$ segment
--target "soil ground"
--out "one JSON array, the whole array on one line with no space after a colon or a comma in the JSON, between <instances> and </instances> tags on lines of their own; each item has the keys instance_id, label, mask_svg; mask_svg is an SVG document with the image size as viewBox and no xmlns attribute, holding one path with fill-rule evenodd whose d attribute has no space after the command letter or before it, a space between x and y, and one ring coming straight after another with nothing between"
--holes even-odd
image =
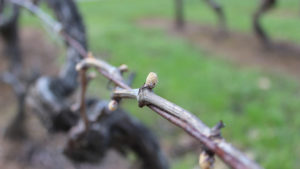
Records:
<instances>
[{"instance_id":1,"label":"soil ground","mask_svg":"<svg viewBox=\"0 0 300 169\"><path fill-rule=\"evenodd\" d=\"M179 37L189 41L194 45L211 54L207 56L218 56L237 64L238 65L252 67L277 73L281 73L292 75L298 79L300 79L300 46L286 41L273 41L273 47L269 48L265 48L256 38L253 34L248 34L236 32L228 32L227 35L221 34L220 30L216 27L201 25L194 23L186 23L185 28L182 30L175 29L174 22L166 19L149 18L138 21L139 24L143 27L158 29L162 30L169 34L169 35Z\"/></svg>"}]
</instances>

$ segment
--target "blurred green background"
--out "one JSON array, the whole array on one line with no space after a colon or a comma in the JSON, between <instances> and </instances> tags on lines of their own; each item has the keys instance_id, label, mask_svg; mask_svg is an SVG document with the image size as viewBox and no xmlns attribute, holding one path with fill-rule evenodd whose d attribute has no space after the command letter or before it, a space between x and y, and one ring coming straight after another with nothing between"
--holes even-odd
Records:
<instances>
[{"instance_id":1,"label":"blurred green background","mask_svg":"<svg viewBox=\"0 0 300 169\"><path fill-rule=\"evenodd\" d=\"M150 71L156 72L159 77L159 83L155 90L156 93L194 113L205 123L212 126L220 120L224 120L226 127L222 133L227 140L254 157L264 168L296 168L300 166L300 113L300 92L299 79L285 74L278 75L249 67L243 68L223 59L214 56L215 54L194 46L185 39L170 36L161 30L142 27L137 24L138 20L145 18L160 18L173 19L174 7L173 0L104 0L86 1L82 0L78 2L87 27L90 48L93 53L100 56L113 65L127 64L131 70L137 73L133 86L137 88L141 86ZM300 43L300 2L295 0L281 0L274 9L263 18L263 25L273 38L288 40L296 43ZM218 0L224 7L230 30L252 34L251 17L260 0L245 1L239 0ZM161 122L169 123L146 108L140 110L135 101L127 101L122 105L138 118L147 124L165 142L172 142L185 133L180 130L175 134L160 130ZM185 0L185 11L187 20L201 24L208 24L217 26L217 19L211 9L202 0ZM197 165L197 156L187 154L184 158L171 159L172 168L177 169L192 168ZM106 82L102 77L90 87L91 93L95 93L105 99L109 99L109 94L106 90ZM39 25L29 14L24 17L22 23L26 26ZM269 79L271 86L266 90L262 90L258 84L261 78Z\"/></svg>"}]
</instances>

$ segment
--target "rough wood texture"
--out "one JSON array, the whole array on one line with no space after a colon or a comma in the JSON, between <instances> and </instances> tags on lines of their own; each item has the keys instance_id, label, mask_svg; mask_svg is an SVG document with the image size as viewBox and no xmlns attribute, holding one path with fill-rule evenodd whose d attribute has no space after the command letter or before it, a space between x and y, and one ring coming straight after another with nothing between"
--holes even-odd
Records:
<instances>
[{"instance_id":1,"label":"rough wood texture","mask_svg":"<svg viewBox=\"0 0 300 169\"><path fill-rule=\"evenodd\" d=\"M133 151L138 159L142 162L141 168L148 169L167 169L168 165L167 161L161 150L156 138L145 126L121 109L113 111L108 110L108 101L101 101L94 99L89 99L86 104L88 108L89 122L89 127L87 131L83 121L82 121L70 131L70 138L64 151L65 154L71 159L75 161L96 162L102 159L109 149L114 149L125 155L128 152Z\"/></svg>"},{"instance_id":2,"label":"rough wood texture","mask_svg":"<svg viewBox=\"0 0 300 169\"><path fill-rule=\"evenodd\" d=\"M62 68L58 77L42 77L38 79L35 85L31 87L30 95L28 100L48 130L52 131L61 130L67 130L76 124L78 115L70 110L70 105L72 101L72 96L79 85L77 81L78 74L75 70L75 66L82 58L80 53L71 45L66 40L67 60ZM38 16L56 31L63 31L67 34L84 48L86 49L87 45L86 39L85 30L81 17L73 0L45 0L49 6L53 11L55 15L60 22L61 23L53 24L53 19L43 12L36 6L29 2L11 1L13 2L26 5L26 7L31 9L31 12L40 14Z\"/></svg>"},{"instance_id":3,"label":"rough wood texture","mask_svg":"<svg viewBox=\"0 0 300 169\"><path fill-rule=\"evenodd\" d=\"M70 109L70 104L72 100L71 96L73 95L75 90L78 86L77 78L78 74L75 70L75 67L82 57L80 53L71 45L66 40L67 56L67 60L58 77L40 77L33 86L31 84L27 99L35 111L42 121L46 128L50 131L63 130L67 130L71 127L76 124L78 115L74 114ZM56 23L53 19L43 12L36 6L29 1L17 1L12 0L6 2L12 2L13 6L20 5L29 9L32 13L36 13L46 24L56 31L60 32L63 28L66 34L77 42L82 48L86 48L87 46L84 26L81 17L73 0L45 0L45 1L53 11L60 23ZM12 51L17 51L19 50L12 49Z\"/></svg>"}]
</instances>

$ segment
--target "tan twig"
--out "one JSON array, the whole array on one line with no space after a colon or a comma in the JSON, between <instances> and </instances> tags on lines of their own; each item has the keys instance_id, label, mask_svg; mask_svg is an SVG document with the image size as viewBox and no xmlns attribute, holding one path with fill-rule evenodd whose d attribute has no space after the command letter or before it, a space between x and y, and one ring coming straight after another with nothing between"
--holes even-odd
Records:
<instances>
[{"instance_id":1,"label":"tan twig","mask_svg":"<svg viewBox=\"0 0 300 169\"><path fill-rule=\"evenodd\" d=\"M82 69L79 71L80 75L81 84L80 97L80 106L79 111L80 109L80 114L84 122L85 127L85 131L87 131L89 127L89 120L86 113L86 104L85 102L86 98L85 100L87 86L88 80L86 76L86 69Z\"/></svg>"},{"instance_id":2,"label":"tan twig","mask_svg":"<svg viewBox=\"0 0 300 169\"><path fill-rule=\"evenodd\" d=\"M213 128L213 130L206 126L204 123L191 113L171 102L153 93L152 90L157 83L157 77L154 73L150 73L146 80L145 84L141 88L137 89L132 89L128 86L122 81L114 80L114 74L104 74L117 85L122 84L123 85L115 89L113 93L113 99L121 99L125 98L136 99L141 107L143 106L147 106L151 109L159 114L174 124L182 128L189 134L197 139L206 147L217 155L227 164L233 168L244 169L257 169L262 168L254 162L249 159L242 153L236 149L228 143L223 139L216 139L214 136L217 134L216 129L220 129L220 124ZM105 72L110 72L104 70L94 63L88 66L94 66ZM84 59L82 62L87 63Z\"/></svg>"}]
</instances>

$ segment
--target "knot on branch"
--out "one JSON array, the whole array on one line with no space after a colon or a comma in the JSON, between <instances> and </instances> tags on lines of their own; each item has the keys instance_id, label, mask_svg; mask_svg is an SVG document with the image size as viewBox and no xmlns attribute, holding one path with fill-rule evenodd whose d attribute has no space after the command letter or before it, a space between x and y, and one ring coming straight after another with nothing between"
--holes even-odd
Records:
<instances>
[{"instance_id":1,"label":"knot on branch","mask_svg":"<svg viewBox=\"0 0 300 169\"><path fill-rule=\"evenodd\" d=\"M219 121L211 130L210 136L208 136L214 140L214 141L218 141L223 139L221 132L221 129L225 127L225 123L224 125L223 121Z\"/></svg>"},{"instance_id":2,"label":"knot on branch","mask_svg":"<svg viewBox=\"0 0 300 169\"><path fill-rule=\"evenodd\" d=\"M125 64L121 64L118 68L114 67L111 68L108 73L112 75L110 76L112 76L121 81L123 81L123 77L122 77L124 73L128 71L128 66ZM110 79L107 85L107 88L110 89L111 89L111 86L109 85L113 84L113 81L111 80ZM116 84L114 84L113 88L116 88Z\"/></svg>"},{"instance_id":3,"label":"knot on branch","mask_svg":"<svg viewBox=\"0 0 300 169\"><path fill-rule=\"evenodd\" d=\"M145 100L146 94L147 91L148 93L150 91L150 89L142 87L142 88L139 89L137 97L138 105L138 106L142 108L143 107L148 104L147 103Z\"/></svg>"},{"instance_id":4,"label":"knot on branch","mask_svg":"<svg viewBox=\"0 0 300 169\"><path fill-rule=\"evenodd\" d=\"M147 92L152 92L152 90L156 85L158 82L158 78L156 73L152 72L151 71L148 75L144 84L139 90L137 98L138 103L139 107L143 107L143 106L147 105L146 99L145 99L147 95Z\"/></svg>"}]
</instances>

